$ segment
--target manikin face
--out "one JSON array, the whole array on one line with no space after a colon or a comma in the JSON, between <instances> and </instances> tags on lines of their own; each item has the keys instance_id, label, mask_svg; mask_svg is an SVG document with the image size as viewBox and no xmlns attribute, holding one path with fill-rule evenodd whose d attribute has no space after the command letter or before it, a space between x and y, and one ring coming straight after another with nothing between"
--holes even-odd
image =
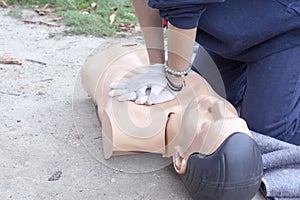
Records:
<instances>
[{"instance_id":1,"label":"manikin face","mask_svg":"<svg viewBox=\"0 0 300 200\"><path fill-rule=\"evenodd\" d=\"M187 161L194 152L204 156L212 154L223 142L228 136L236 132L241 132L251 135L244 120L238 117L237 114L227 102L223 99L210 96L205 97L200 99L194 99L188 106L184 113L180 130L178 134L178 145L174 147L173 156L173 163L176 171L181 174L185 173Z\"/></svg>"}]
</instances>

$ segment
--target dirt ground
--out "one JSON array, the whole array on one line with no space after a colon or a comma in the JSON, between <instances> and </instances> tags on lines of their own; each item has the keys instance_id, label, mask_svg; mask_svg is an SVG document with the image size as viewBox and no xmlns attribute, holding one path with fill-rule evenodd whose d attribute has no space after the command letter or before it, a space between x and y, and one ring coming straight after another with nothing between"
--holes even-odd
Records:
<instances>
[{"instance_id":1,"label":"dirt ground","mask_svg":"<svg viewBox=\"0 0 300 200\"><path fill-rule=\"evenodd\" d=\"M80 69L89 55L97 49L102 49L114 43L124 41L131 41L132 39L98 38L90 36L83 36L65 35L63 31L65 27L54 28L43 25L26 24L20 20L7 16L9 9L0 8L0 57L6 55L23 60L23 65L12 65L0 64L0 189L0 200L72 199L76 200L83 199L95 200L104 199L164 199L190 199L179 177L174 171L170 161L151 156L141 159L136 156L105 161L102 156L101 127L97 120L93 103L82 89L78 75ZM24 11L24 16L35 14L28 11ZM155 158L157 162L152 163L151 158Z\"/></svg>"}]
</instances>

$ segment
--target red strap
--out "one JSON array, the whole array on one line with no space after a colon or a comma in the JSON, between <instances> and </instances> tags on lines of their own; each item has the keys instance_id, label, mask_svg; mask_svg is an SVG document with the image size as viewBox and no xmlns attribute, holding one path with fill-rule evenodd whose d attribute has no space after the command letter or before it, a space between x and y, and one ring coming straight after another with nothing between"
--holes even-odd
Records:
<instances>
[{"instance_id":1,"label":"red strap","mask_svg":"<svg viewBox=\"0 0 300 200\"><path fill-rule=\"evenodd\" d=\"M163 19L163 28L168 28L168 20L167 19Z\"/></svg>"}]
</instances>

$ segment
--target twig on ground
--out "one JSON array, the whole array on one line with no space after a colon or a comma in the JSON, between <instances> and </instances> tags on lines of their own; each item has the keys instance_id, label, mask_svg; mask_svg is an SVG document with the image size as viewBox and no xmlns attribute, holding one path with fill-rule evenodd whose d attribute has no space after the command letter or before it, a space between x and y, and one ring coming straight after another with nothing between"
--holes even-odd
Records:
<instances>
[{"instance_id":1,"label":"twig on ground","mask_svg":"<svg viewBox=\"0 0 300 200\"><path fill-rule=\"evenodd\" d=\"M44 24L48 26L56 27L60 27L60 24L58 23L52 22L51 20L49 21L45 21L41 20L41 24Z\"/></svg>"},{"instance_id":2,"label":"twig on ground","mask_svg":"<svg viewBox=\"0 0 300 200\"><path fill-rule=\"evenodd\" d=\"M45 82L55 80L53 78L49 78L47 79L43 79L40 81Z\"/></svg>"},{"instance_id":3,"label":"twig on ground","mask_svg":"<svg viewBox=\"0 0 300 200\"><path fill-rule=\"evenodd\" d=\"M14 96L20 96L20 94L13 93L0 91L1 94L4 94Z\"/></svg>"},{"instance_id":4,"label":"twig on ground","mask_svg":"<svg viewBox=\"0 0 300 200\"><path fill-rule=\"evenodd\" d=\"M24 59L27 61L40 64L43 65L47 65L47 64L43 62L30 59Z\"/></svg>"},{"instance_id":5,"label":"twig on ground","mask_svg":"<svg viewBox=\"0 0 300 200\"><path fill-rule=\"evenodd\" d=\"M25 22L23 23L36 24L43 24L49 26L55 27L59 27L61 25L58 23L52 22L52 20L46 21L41 20L37 21L25 19L21 21Z\"/></svg>"}]
</instances>

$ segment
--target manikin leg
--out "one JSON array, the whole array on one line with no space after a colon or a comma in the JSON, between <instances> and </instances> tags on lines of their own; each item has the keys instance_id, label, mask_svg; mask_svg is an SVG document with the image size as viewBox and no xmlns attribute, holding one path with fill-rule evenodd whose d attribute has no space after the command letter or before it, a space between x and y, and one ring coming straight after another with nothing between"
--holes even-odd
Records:
<instances>
[{"instance_id":1,"label":"manikin leg","mask_svg":"<svg viewBox=\"0 0 300 200\"><path fill-rule=\"evenodd\" d=\"M83 85L98 107L98 114L102 124L102 134L105 158L109 158L114 155L125 154L132 152L146 152L159 153L166 157L173 156L174 168L179 174L183 174L183 182L194 199L213 199L217 200L228 199L251 199L258 190L262 174L262 162L259 150L250 133L244 120L239 118L233 106L216 94L205 80L193 71L186 77L186 87L178 95L176 99L165 103L150 106L138 105L132 102L121 102L108 96L110 83L123 80L148 69L144 66L148 63L146 49L140 46L123 48L121 44L110 49L89 59L82 70L82 77Z\"/></svg>"}]
</instances>

